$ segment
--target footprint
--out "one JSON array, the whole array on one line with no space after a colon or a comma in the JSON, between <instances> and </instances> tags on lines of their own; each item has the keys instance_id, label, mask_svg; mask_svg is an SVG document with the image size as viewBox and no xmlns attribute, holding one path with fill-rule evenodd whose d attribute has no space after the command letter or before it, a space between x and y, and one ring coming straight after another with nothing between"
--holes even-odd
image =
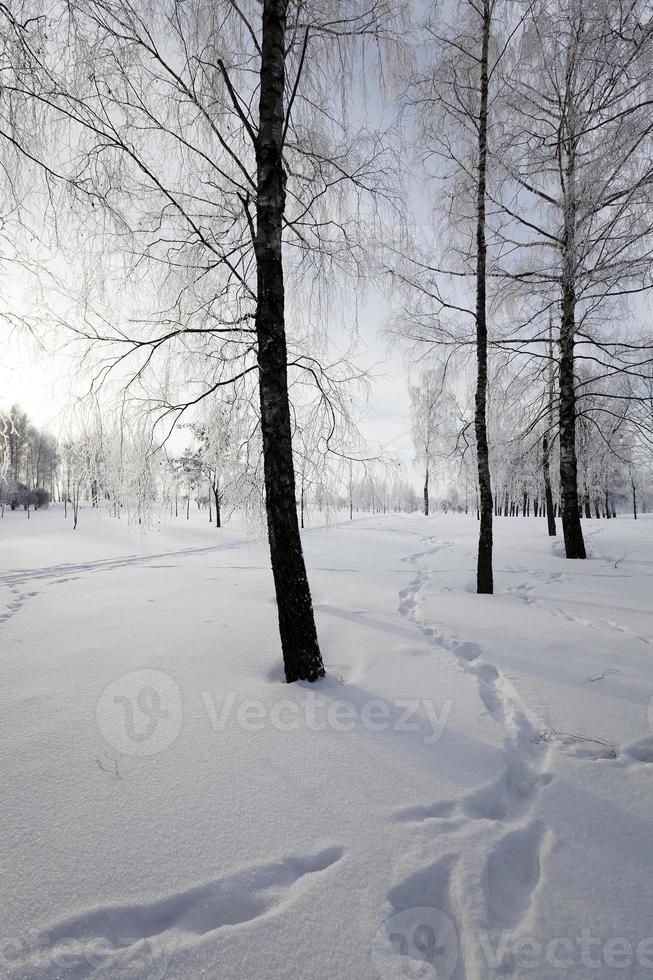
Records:
<instances>
[{"instance_id":1,"label":"footprint","mask_svg":"<svg viewBox=\"0 0 653 980\"><path fill-rule=\"evenodd\" d=\"M372 943L372 956L377 975L384 979L399 977L459 978L464 970L460 955L457 929L451 912L449 895L451 871L455 860L455 855L447 855L438 861L414 872L388 892L387 898L390 906L390 913Z\"/></svg>"},{"instance_id":2,"label":"footprint","mask_svg":"<svg viewBox=\"0 0 653 980\"><path fill-rule=\"evenodd\" d=\"M506 819L508 815L508 809L505 799L503 776L499 783L484 787L468 796L463 802L463 812L472 819L485 819L493 821L500 821Z\"/></svg>"},{"instance_id":3,"label":"footprint","mask_svg":"<svg viewBox=\"0 0 653 980\"><path fill-rule=\"evenodd\" d=\"M415 906L430 906L446 912L449 908L449 884L452 867L456 859L456 855L447 855L436 862L411 873L406 879L393 887L388 893L387 898L394 910L402 910Z\"/></svg>"},{"instance_id":4,"label":"footprint","mask_svg":"<svg viewBox=\"0 0 653 980\"><path fill-rule=\"evenodd\" d=\"M468 641L452 644L452 650L457 656L461 657L470 662L472 662L478 658L482 653L482 649L478 643Z\"/></svg>"},{"instance_id":5,"label":"footprint","mask_svg":"<svg viewBox=\"0 0 653 980\"><path fill-rule=\"evenodd\" d=\"M420 822L431 819L446 819L453 815L456 809L456 803L453 801L438 801L430 805L418 805L400 810L394 812L394 819L399 822Z\"/></svg>"},{"instance_id":6,"label":"footprint","mask_svg":"<svg viewBox=\"0 0 653 980\"><path fill-rule=\"evenodd\" d=\"M344 848L332 846L313 856L290 856L270 864L247 869L147 904L115 905L101 907L75 915L39 932L39 947L23 949L15 966L30 964L30 980L47 975L55 957L59 957L69 951L79 961L82 971L100 951L105 956L117 956L148 940L163 941L168 934L174 934L176 944L180 938L203 935L225 927L233 927L253 920L286 903L298 882L306 876L325 871L343 857Z\"/></svg>"},{"instance_id":7,"label":"footprint","mask_svg":"<svg viewBox=\"0 0 653 980\"><path fill-rule=\"evenodd\" d=\"M486 662L483 662L474 666L473 671L485 684L491 684L499 679L499 673L494 665Z\"/></svg>"},{"instance_id":8,"label":"footprint","mask_svg":"<svg viewBox=\"0 0 653 980\"><path fill-rule=\"evenodd\" d=\"M540 865L544 828L540 822L533 822L525 827L509 832L497 843L487 859L484 884L489 925L500 928L514 928L524 919L530 907L533 895L540 879Z\"/></svg>"},{"instance_id":9,"label":"footprint","mask_svg":"<svg viewBox=\"0 0 653 980\"><path fill-rule=\"evenodd\" d=\"M637 761L643 763L653 763L653 737L649 736L633 743L624 749L625 753Z\"/></svg>"}]
</instances>

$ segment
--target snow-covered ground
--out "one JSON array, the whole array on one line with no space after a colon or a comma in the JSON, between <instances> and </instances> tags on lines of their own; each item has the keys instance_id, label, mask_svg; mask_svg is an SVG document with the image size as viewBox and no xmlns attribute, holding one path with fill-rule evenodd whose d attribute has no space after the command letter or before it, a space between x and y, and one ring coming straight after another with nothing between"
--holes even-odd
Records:
<instances>
[{"instance_id":1,"label":"snow-covered ground","mask_svg":"<svg viewBox=\"0 0 653 980\"><path fill-rule=\"evenodd\" d=\"M332 980L415 977L442 980L653 977L653 707L653 520L585 521L590 560L568 563L535 518L496 520L496 596L474 595L476 520L458 515L370 517L305 531L304 541L328 677L318 684L283 685L266 543L229 526L218 532L201 517L156 526L145 536L121 522L84 512L76 533L56 507L46 514L6 514L0 525L2 896L0 976L38 979L95 977Z\"/></svg>"}]
</instances>

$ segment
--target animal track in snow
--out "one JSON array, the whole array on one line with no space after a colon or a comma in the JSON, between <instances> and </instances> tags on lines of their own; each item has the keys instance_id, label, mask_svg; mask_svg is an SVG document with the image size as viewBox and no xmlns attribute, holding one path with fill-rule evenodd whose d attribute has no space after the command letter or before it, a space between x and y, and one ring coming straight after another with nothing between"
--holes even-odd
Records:
<instances>
[{"instance_id":1,"label":"animal track in snow","mask_svg":"<svg viewBox=\"0 0 653 980\"><path fill-rule=\"evenodd\" d=\"M541 875L541 855L546 834L542 823L532 822L525 826L509 832L496 843L487 858L483 881L489 927L514 929L526 918Z\"/></svg>"},{"instance_id":2,"label":"animal track in snow","mask_svg":"<svg viewBox=\"0 0 653 980\"><path fill-rule=\"evenodd\" d=\"M13 597L0 615L0 624L8 620L18 612L29 598L39 595L40 591L21 591L20 587L32 582L43 582L48 585L63 584L77 580L82 573L93 573L105 570L109 571L123 567L138 566L157 568L176 567L172 565L151 565L154 560L172 557L187 557L236 548L247 543L243 541L225 541L218 545L194 548L187 548L172 552L132 555L73 564L61 564L39 568L14 570L0 575L0 586L8 587Z\"/></svg>"},{"instance_id":3,"label":"animal track in snow","mask_svg":"<svg viewBox=\"0 0 653 980\"><path fill-rule=\"evenodd\" d=\"M653 763L653 736L648 736L625 747L623 751L628 756L638 762L645 763Z\"/></svg>"},{"instance_id":4,"label":"animal track in snow","mask_svg":"<svg viewBox=\"0 0 653 980\"><path fill-rule=\"evenodd\" d=\"M39 946L25 949L14 965L24 970L29 965L30 980L49 974L54 959L70 951L87 971L71 975L86 976L92 958L101 950L103 955L117 958L123 956L145 941L157 940L157 948L169 937L174 937L175 944L227 927L237 927L289 903L301 879L325 871L341 859L345 850L340 847L331 847L311 856L289 856L273 863L243 870L221 879L217 879L150 903L104 906L75 915L39 932Z\"/></svg>"},{"instance_id":5,"label":"animal track in snow","mask_svg":"<svg viewBox=\"0 0 653 980\"><path fill-rule=\"evenodd\" d=\"M23 592L14 586L10 585L9 588L13 598L6 604L4 612L0 613L0 623L7 621L17 614L28 599L36 596L40 593L36 591L27 592Z\"/></svg>"},{"instance_id":6,"label":"animal track in snow","mask_svg":"<svg viewBox=\"0 0 653 980\"><path fill-rule=\"evenodd\" d=\"M505 770L497 781L474 790L459 800L440 800L428 805L419 805L399 810L394 813L394 819L400 822L425 822L431 820L446 821L461 816L474 820L486 820L496 822L507 822L520 816L538 788L549 784L554 777L549 773L539 773L527 766L514 764Z\"/></svg>"},{"instance_id":7,"label":"animal track in snow","mask_svg":"<svg viewBox=\"0 0 653 980\"><path fill-rule=\"evenodd\" d=\"M553 605L546 601L534 595L536 588L541 584L547 584L569 580L563 573L556 573L558 577L550 576L540 583L524 582L506 589L507 593L514 595L527 605L538 608L555 618L561 618L569 622L589 628L602 630L609 629L631 637L648 645L653 645L652 639L639 633L627 626L607 619L592 619L572 613Z\"/></svg>"},{"instance_id":8,"label":"animal track in snow","mask_svg":"<svg viewBox=\"0 0 653 980\"><path fill-rule=\"evenodd\" d=\"M476 895L478 878L481 874L485 886L476 910L463 903L457 925L464 936L469 931L469 954L473 960L478 942L478 928L483 921L492 930L518 925L527 913L540 878L542 845L546 835L542 824L528 821L538 790L552 781L553 775L547 770L551 749L540 737L539 728L509 678L487 659L481 645L422 621L418 615L421 595L430 582L430 575L420 562L435 551L430 549L403 559L415 567L415 576L399 595L399 611L419 629L427 642L449 652L462 671L475 678L481 702L503 732L503 772L493 783L475 789L458 800L442 800L410 807L394 812L394 819L399 822L432 825L437 832L464 834L465 845L460 854L416 872L389 893L389 899L397 908L399 899L407 905L432 904L449 913L449 879L456 894ZM561 581L561 574L550 581ZM464 975L465 962L459 966Z\"/></svg>"}]
</instances>

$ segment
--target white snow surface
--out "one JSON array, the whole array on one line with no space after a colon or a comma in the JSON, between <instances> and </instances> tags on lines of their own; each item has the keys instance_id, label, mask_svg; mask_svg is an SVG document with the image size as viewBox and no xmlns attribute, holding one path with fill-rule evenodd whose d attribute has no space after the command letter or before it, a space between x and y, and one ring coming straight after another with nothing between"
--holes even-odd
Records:
<instances>
[{"instance_id":1,"label":"white snow surface","mask_svg":"<svg viewBox=\"0 0 653 980\"><path fill-rule=\"evenodd\" d=\"M88 977L245 980L420 977L429 980L644 978L653 977L653 621L653 519L584 520L589 560L565 561L560 538L548 539L543 519L495 519L495 596L474 594L477 521L470 515L360 517L306 530L303 536L327 677L316 684L284 684L267 544L237 527L210 528L204 514L155 524L147 534L86 509L75 532L56 506L48 512L6 514L0 523L1 777L0 865L3 884L0 977L46 980Z\"/></svg>"}]
</instances>

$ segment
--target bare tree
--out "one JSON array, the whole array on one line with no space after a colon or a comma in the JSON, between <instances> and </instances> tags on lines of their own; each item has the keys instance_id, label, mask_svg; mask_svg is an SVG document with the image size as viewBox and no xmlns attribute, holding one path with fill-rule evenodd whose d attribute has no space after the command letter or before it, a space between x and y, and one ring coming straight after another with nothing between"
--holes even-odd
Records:
<instances>
[{"instance_id":1,"label":"bare tree","mask_svg":"<svg viewBox=\"0 0 653 980\"><path fill-rule=\"evenodd\" d=\"M436 211L439 218L447 221L449 242L436 234L435 255L428 253L429 241L411 254L402 249L391 271L406 287L409 309L401 332L411 340L447 350L473 347L476 357L474 420L480 525L477 565L477 592L493 593L492 546L493 509L487 424L488 379L488 284L497 260L488 251L497 239L487 220L488 185L496 182L499 172L493 159L503 140L506 124L499 94L493 91L502 59L521 25L520 12L497 0L463 0L445 10L434 3L424 29L426 67L420 69L410 88L409 102L416 117L422 158L429 176L434 176L443 192Z\"/></svg>"},{"instance_id":2,"label":"bare tree","mask_svg":"<svg viewBox=\"0 0 653 980\"><path fill-rule=\"evenodd\" d=\"M289 316L286 307L286 273L326 281L325 273L357 272L360 260L356 245L364 225L361 201L383 193L386 160L383 142L364 125L352 125L335 110L347 105L347 91L336 92L322 66L335 64L345 84L353 44L382 41L395 15L386 0L317 3L300 0L218 0L209 6L197 0L136 4L126 0L60 0L49 6L47 46L30 37L32 22L26 16L19 55L29 61L29 72L16 69L5 94L37 109L40 121L57 140L50 159L41 147L39 161L57 176L64 170L68 189L84 207L85 284L79 319L66 325L96 351L96 384L117 371L129 374L126 393L150 410L160 425L172 424L210 394L255 372L258 376L268 532L286 678L315 680L324 674L298 527L288 391L290 371L303 371L319 385L323 381L320 364L305 351L289 347ZM97 297L110 286L104 271L109 250L115 251L119 284L143 315L103 315L87 301L91 284ZM166 302L154 308L143 300L154 291ZM153 391L152 377L167 378L167 390ZM72 164L56 147L72 147Z\"/></svg>"},{"instance_id":3,"label":"bare tree","mask_svg":"<svg viewBox=\"0 0 653 980\"><path fill-rule=\"evenodd\" d=\"M651 288L652 223L650 215L650 191L653 184L653 128L650 121L651 55L653 48L653 26L647 4L634 0L600 0L592 5L573 0L539 0L529 3L520 53L502 79L511 93L514 132L521 134L503 160L513 196L494 200L507 249L505 266L531 297L541 296L540 310L546 311L552 301L561 304L558 355L560 480L566 557L586 557L580 518L576 448L579 389L576 369L579 358L599 365L599 374L634 371L651 364L650 356L605 362L606 346L596 334L600 309Z\"/></svg>"}]
</instances>

